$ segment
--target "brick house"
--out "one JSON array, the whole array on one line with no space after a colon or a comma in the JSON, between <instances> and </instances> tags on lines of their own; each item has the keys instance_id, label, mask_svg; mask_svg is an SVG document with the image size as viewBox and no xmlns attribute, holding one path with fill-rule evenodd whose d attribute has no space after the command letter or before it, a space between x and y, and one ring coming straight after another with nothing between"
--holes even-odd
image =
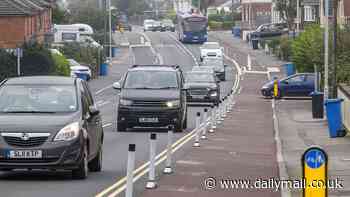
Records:
<instances>
[{"instance_id":1,"label":"brick house","mask_svg":"<svg viewBox=\"0 0 350 197\"><path fill-rule=\"evenodd\" d=\"M44 0L0 0L0 48L15 48L21 45L25 42L36 41L42 43L44 40L46 34L50 31L52 23L52 2Z\"/></svg>"},{"instance_id":2,"label":"brick house","mask_svg":"<svg viewBox=\"0 0 350 197\"><path fill-rule=\"evenodd\" d=\"M267 23L271 23L272 15L272 0L241 0L242 21L241 23L242 29L254 29L260 25L263 24Z\"/></svg>"},{"instance_id":3,"label":"brick house","mask_svg":"<svg viewBox=\"0 0 350 197\"><path fill-rule=\"evenodd\" d=\"M346 25L350 26L350 0L340 0L339 4L339 8L338 15L340 24L345 25Z\"/></svg>"}]
</instances>

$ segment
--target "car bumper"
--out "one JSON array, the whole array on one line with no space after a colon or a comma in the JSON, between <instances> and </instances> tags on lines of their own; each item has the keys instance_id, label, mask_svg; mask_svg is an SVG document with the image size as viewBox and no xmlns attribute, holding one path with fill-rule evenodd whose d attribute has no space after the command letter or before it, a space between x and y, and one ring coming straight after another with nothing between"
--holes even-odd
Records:
<instances>
[{"instance_id":1,"label":"car bumper","mask_svg":"<svg viewBox=\"0 0 350 197\"><path fill-rule=\"evenodd\" d=\"M70 170L78 168L78 166L82 159L83 151L83 145L84 141L82 137L72 142L46 142L42 145L37 147L32 147L28 148L22 147L14 147L6 144L6 142L1 142L2 145L0 149L0 169L57 169ZM8 150L42 150L42 158L38 159L11 159L6 156Z\"/></svg>"},{"instance_id":2,"label":"car bumper","mask_svg":"<svg viewBox=\"0 0 350 197\"><path fill-rule=\"evenodd\" d=\"M261 89L261 94L266 97L271 96L273 96L271 94L271 90L269 89Z\"/></svg>"},{"instance_id":3,"label":"car bumper","mask_svg":"<svg viewBox=\"0 0 350 197\"><path fill-rule=\"evenodd\" d=\"M170 125L175 125L181 122L181 110L180 108L176 109L160 109L162 108L157 109L151 108L153 109L141 108L135 108L131 107L133 108L119 108L118 111L118 123L124 124L127 128L140 127L166 127ZM158 118L158 122L152 122L148 123L140 122L140 118Z\"/></svg>"}]
</instances>

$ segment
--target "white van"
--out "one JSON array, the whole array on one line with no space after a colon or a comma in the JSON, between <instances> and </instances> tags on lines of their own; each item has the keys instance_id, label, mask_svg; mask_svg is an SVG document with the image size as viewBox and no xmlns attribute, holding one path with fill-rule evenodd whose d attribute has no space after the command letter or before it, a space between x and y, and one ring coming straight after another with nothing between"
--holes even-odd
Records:
<instances>
[{"instance_id":1,"label":"white van","mask_svg":"<svg viewBox=\"0 0 350 197\"><path fill-rule=\"evenodd\" d=\"M92 36L94 32L92 27L86 24L78 24L60 25L54 24L53 30L54 34L54 43L74 42L78 42L87 43L95 47L101 47L101 45L94 40L91 36Z\"/></svg>"}]
</instances>

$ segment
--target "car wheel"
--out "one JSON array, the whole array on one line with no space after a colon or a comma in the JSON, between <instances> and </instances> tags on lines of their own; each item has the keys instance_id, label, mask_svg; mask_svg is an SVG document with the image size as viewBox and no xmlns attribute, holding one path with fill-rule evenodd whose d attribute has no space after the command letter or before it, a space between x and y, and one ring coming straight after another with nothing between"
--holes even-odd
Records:
<instances>
[{"instance_id":1,"label":"car wheel","mask_svg":"<svg viewBox=\"0 0 350 197\"><path fill-rule=\"evenodd\" d=\"M94 159L89 163L89 170L93 172L100 172L102 169L102 159L103 151L102 144L101 146L98 153Z\"/></svg>"},{"instance_id":2,"label":"car wheel","mask_svg":"<svg viewBox=\"0 0 350 197\"><path fill-rule=\"evenodd\" d=\"M88 156L87 145L85 145L84 148L82 161L80 163L78 169L73 170L72 173L72 177L75 179L83 179L87 178L89 169L88 168Z\"/></svg>"},{"instance_id":3,"label":"car wheel","mask_svg":"<svg viewBox=\"0 0 350 197\"><path fill-rule=\"evenodd\" d=\"M117 131L120 132L125 132L127 129L126 125L122 123L117 123Z\"/></svg>"},{"instance_id":4,"label":"car wheel","mask_svg":"<svg viewBox=\"0 0 350 197\"><path fill-rule=\"evenodd\" d=\"M225 81L226 77L225 78L225 73L224 73L220 75L220 79L221 81Z\"/></svg>"}]
</instances>

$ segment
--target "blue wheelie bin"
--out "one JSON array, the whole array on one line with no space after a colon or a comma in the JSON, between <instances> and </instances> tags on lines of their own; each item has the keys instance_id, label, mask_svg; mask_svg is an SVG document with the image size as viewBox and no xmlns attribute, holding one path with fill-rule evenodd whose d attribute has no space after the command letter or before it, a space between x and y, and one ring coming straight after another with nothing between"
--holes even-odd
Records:
<instances>
[{"instance_id":1,"label":"blue wheelie bin","mask_svg":"<svg viewBox=\"0 0 350 197\"><path fill-rule=\"evenodd\" d=\"M343 127L342 122L341 105L342 99L327 99L325 103L327 116L329 130L329 134L331 138L335 138L338 137L343 136L344 131Z\"/></svg>"},{"instance_id":2,"label":"blue wheelie bin","mask_svg":"<svg viewBox=\"0 0 350 197\"><path fill-rule=\"evenodd\" d=\"M290 76L295 74L296 72L295 65L292 63L286 63L288 64L284 64L285 69L287 77L288 76Z\"/></svg>"},{"instance_id":3,"label":"blue wheelie bin","mask_svg":"<svg viewBox=\"0 0 350 197\"><path fill-rule=\"evenodd\" d=\"M107 76L108 72L108 63L102 63L100 66L100 76Z\"/></svg>"}]
</instances>

